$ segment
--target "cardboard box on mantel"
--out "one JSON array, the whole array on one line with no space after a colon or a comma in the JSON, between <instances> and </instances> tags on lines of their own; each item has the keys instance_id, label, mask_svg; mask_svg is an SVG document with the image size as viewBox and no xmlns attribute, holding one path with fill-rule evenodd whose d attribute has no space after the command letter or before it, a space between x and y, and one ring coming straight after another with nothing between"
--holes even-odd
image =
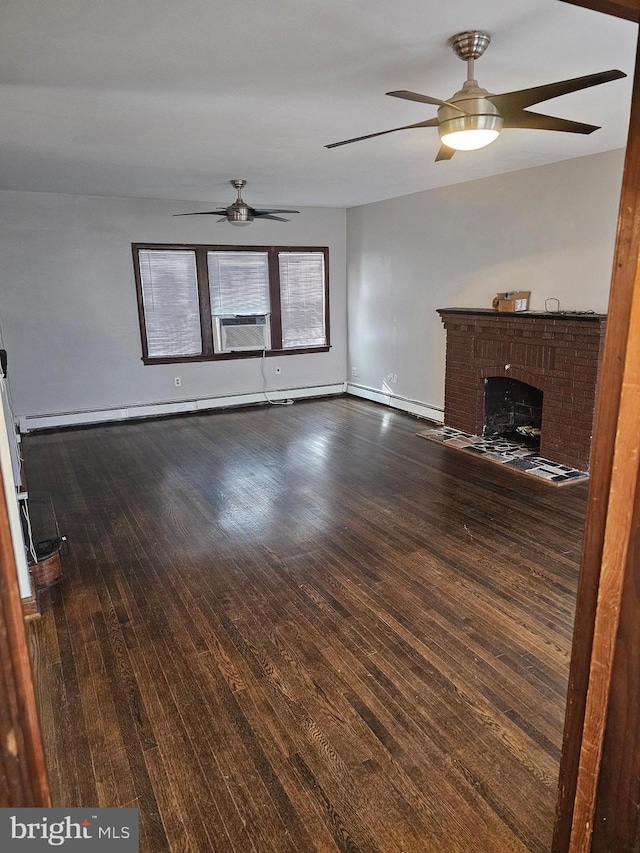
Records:
<instances>
[{"instance_id":1,"label":"cardboard box on mantel","mask_svg":"<svg viewBox=\"0 0 640 853\"><path fill-rule=\"evenodd\" d=\"M529 300L531 293L530 291L512 291L510 292L498 293L492 302L492 307L500 312L514 313L517 312L527 311L529 307Z\"/></svg>"}]
</instances>

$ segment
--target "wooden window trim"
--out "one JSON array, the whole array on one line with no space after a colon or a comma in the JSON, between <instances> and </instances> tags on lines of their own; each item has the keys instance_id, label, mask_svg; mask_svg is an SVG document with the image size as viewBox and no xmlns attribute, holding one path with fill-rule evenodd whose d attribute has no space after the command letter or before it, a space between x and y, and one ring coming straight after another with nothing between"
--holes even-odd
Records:
<instances>
[{"instance_id":1,"label":"wooden window trim","mask_svg":"<svg viewBox=\"0 0 640 853\"><path fill-rule=\"evenodd\" d=\"M204 355L179 357L157 357L141 359L145 365L172 364L177 364L194 362L221 361L251 358L274 357L309 354L327 352L332 348L328 345L318 347L308 347L262 350L212 354L214 355Z\"/></svg>"},{"instance_id":2,"label":"wooden window trim","mask_svg":"<svg viewBox=\"0 0 640 853\"><path fill-rule=\"evenodd\" d=\"M204 247L198 247L195 249L196 259L196 271L199 301L200 321L202 345L202 355L209 357L214 356L213 343L213 333L207 259L206 255L207 251Z\"/></svg>"},{"instance_id":3,"label":"wooden window trim","mask_svg":"<svg viewBox=\"0 0 640 853\"><path fill-rule=\"evenodd\" d=\"M138 313L142 352L142 357L143 361L149 360L147 338L142 285L139 258L139 250L148 247L137 244L132 244L132 250L134 274L136 290Z\"/></svg>"},{"instance_id":4,"label":"wooden window trim","mask_svg":"<svg viewBox=\"0 0 640 853\"><path fill-rule=\"evenodd\" d=\"M244 352L218 353L213 352L213 336L209 287L207 257L207 252L260 252L268 254L270 303L271 307L271 349L264 352L267 357L322 353L330 351L330 330L329 251L327 247L282 245L248 245L132 243L132 250L143 363L147 366L161 364L175 364L211 361L223 361L262 357L262 350ZM149 357L139 260L140 250L161 250L191 251L195 252L202 344L202 353L194 356ZM326 343L321 346L282 348L282 331L279 268L278 254L287 252L312 253L323 253L324 261L325 328Z\"/></svg>"},{"instance_id":5,"label":"wooden window trim","mask_svg":"<svg viewBox=\"0 0 640 853\"><path fill-rule=\"evenodd\" d=\"M272 349L282 350L282 328L281 305L279 261L279 257L278 252L271 251L268 256L269 272L269 285L271 312L271 339Z\"/></svg>"}]
</instances>

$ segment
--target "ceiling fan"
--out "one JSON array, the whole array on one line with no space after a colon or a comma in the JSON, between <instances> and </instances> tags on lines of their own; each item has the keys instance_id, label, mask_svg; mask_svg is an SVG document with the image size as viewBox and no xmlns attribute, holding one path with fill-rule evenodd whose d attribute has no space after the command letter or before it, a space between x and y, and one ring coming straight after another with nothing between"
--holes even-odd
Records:
<instances>
[{"instance_id":1,"label":"ceiling fan","mask_svg":"<svg viewBox=\"0 0 640 853\"><path fill-rule=\"evenodd\" d=\"M273 214L286 213L297 213L301 211L293 210L269 209L256 209L249 206L241 197L241 191L248 182L244 179L234 179L229 182L237 189L237 200L226 208L211 211L177 214L173 216L210 215L219 215L223 217L218 222L226 221L233 225L242 226L248 225L255 219L264 219L285 222L290 220Z\"/></svg>"},{"instance_id":2,"label":"ceiling fan","mask_svg":"<svg viewBox=\"0 0 640 853\"><path fill-rule=\"evenodd\" d=\"M385 93L394 97L439 106L437 117L424 121L327 145L331 148L402 130L421 127L437 127L441 143L435 162L451 159L456 150L474 150L485 146L496 140L503 128L524 128L589 134L600 128L593 125L549 116L529 111L526 108L550 99L627 76L623 71L612 70L502 94L493 94L480 87L474 77L474 61L482 56L491 41L490 34L480 31L464 31L452 37L452 49L459 58L467 63L467 79L460 90L447 100L402 90Z\"/></svg>"}]
</instances>

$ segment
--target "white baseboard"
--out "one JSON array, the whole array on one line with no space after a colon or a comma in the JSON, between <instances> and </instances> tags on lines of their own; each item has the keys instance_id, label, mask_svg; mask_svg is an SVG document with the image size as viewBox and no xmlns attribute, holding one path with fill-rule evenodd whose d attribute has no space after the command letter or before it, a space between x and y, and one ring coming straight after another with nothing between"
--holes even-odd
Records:
<instances>
[{"instance_id":1,"label":"white baseboard","mask_svg":"<svg viewBox=\"0 0 640 853\"><path fill-rule=\"evenodd\" d=\"M87 410L29 415L22 415L17 418L21 434L36 430L131 420L135 419L256 404L267 402L262 391L200 399L133 405L95 410ZM272 390L266 391L270 401L291 400L342 394L346 391L344 382L327 385Z\"/></svg>"},{"instance_id":2,"label":"white baseboard","mask_svg":"<svg viewBox=\"0 0 640 853\"><path fill-rule=\"evenodd\" d=\"M261 392L247 393L197 399L156 403L128 405L103 409L21 415L17 419L21 434L46 429L132 420L142 418L265 403L265 395ZM354 383L336 383L329 385L311 386L296 388L271 390L267 392L269 399L274 401L338 395L346 393L386 405L440 423L444 420L443 410L422 402Z\"/></svg>"},{"instance_id":3,"label":"white baseboard","mask_svg":"<svg viewBox=\"0 0 640 853\"><path fill-rule=\"evenodd\" d=\"M444 423L444 410L419 401L415 401L392 393L385 392L365 386L347 382L346 393L376 402L440 423Z\"/></svg>"}]
</instances>

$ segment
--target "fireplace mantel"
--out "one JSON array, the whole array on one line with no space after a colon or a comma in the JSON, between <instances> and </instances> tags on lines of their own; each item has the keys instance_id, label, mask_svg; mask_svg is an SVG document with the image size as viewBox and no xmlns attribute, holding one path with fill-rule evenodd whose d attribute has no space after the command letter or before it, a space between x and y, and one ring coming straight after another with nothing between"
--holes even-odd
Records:
<instances>
[{"instance_id":1,"label":"fireplace mantel","mask_svg":"<svg viewBox=\"0 0 640 853\"><path fill-rule=\"evenodd\" d=\"M484 398L485 380L491 377L511 377L539 389L544 393L540 454L550 460L588 471L597 382L606 326L606 315L539 312L500 313L490 309L448 308L438 310L447 332L447 344L445 390L445 425L479 436L483 433L485 413Z\"/></svg>"},{"instance_id":2,"label":"fireplace mantel","mask_svg":"<svg viewBox=\"0 0 640 853\"><path fill-rule=\"evenodd\" d=\"M558 321L594 322L599 323L606 321L607 315L590 312L540 312L532 311L510 312L499 312L494 309L479 308L475 309L453 307L455 308L436 309L443 319L446 314L458 315L462 314L472 316L492 317L498 320L517 320L546 319Z\"/></svg>"}]
</instances>

